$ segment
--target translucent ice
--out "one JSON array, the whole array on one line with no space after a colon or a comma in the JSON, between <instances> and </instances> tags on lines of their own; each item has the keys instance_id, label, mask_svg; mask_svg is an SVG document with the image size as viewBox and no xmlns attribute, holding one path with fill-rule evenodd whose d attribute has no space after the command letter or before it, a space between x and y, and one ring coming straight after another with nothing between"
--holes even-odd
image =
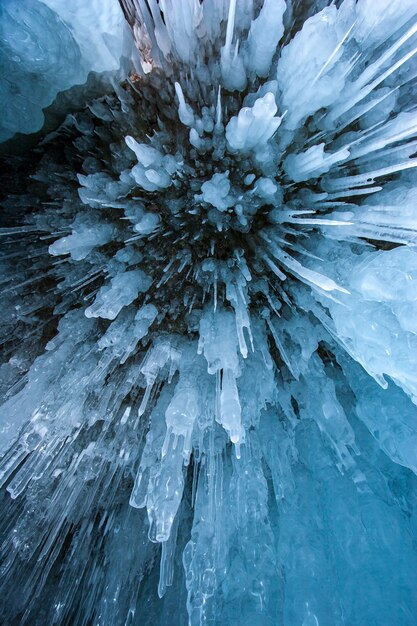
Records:
<instances>
[{"instance_id":1,"label":"translucent ice","mask_svg":"<svg viewBox=\"0 0 417 626\"><path fill-rule=\"evenodd\" d=\"M277 2L273 0L266 0L263 5L257 18L252 21L248 37L247 65L250 70L255 71L257 75L265 77L269 74L272 60L277 50L277 46L284 32L283 17L286 7L284 0Z\"/></svg>"},{"instance_id":2,"label":"translucent ice","mask_svg":"<svg viewBox=\"0 0 417 626\"><path fill-rule=\"evenodd\" d=\"M417 6L409 0L308 0L114 0L64 3L59 0L2 2L0 44L4 137L41 128L42 110L58 97L47 115L48 131L3 144L0 267L2 346L0 366L0 559L1 567L0 622L8 625L193 626L416 626L417 606L415 589L417 461L417 116L416 112Z\"/></svg>"},{"instance_id":3,"label":"translucent ice","mask_svg":"<svg viewBox=\"0 0 417 626\"><path fill-rule=\"evenodd\" d=\"M231 119L226 128L226 138L232 149L245 151L253 149L267 142L275 132L281 123L281 118L275 116L277 109L273 93L269 92L262 97L257 99L253 107L245 107L239 111L238 116Z\"/></svg>"},{"instance_id":4,"label":"translucent ice","mask_svg":"<svg viewBox=\"0 0 417 626\"><path fill-rule=\"evenodd\" d=\"M125 273L118 274L111 280L110 285L101 288L93 304L86 309L85 313L87 317L99 317L114 320L122 308L132 303L136 298L139 292L146 292L153 280L141 270L133 270Z\"/></svg>"},{"instance_id":5,"label":"translucent ice","mask_svg":"<svg viewBox=\"0 0 417 626\"><path fill-rule=\"evenodd\" d=\"M17 132L28 133L40 130L44 121L43 108L51 104L57 94L75 85L84 83L90 71L101 72L119 69L123 48L123 15L116 1L90 2L88 6L78 1L67 3L56 0L32 0L17 4L10 0L6 0L1 7L1 52L2 78L0 90L1 99L8 102L2 121L0 138L4 141Z\"/></svg>"}]
</instances>

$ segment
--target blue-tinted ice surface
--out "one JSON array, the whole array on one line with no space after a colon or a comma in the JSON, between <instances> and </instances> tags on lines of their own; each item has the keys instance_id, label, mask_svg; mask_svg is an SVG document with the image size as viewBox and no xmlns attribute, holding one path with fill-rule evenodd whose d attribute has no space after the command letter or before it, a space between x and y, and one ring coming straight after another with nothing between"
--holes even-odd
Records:
<instances>
[{"instance_id":1,"label":"blue-tinted ice surface","mask_svg":"<svg viewBox=\"0 0 417 626\"><path fill-rule=\"evenodd\" d=\"M135 0L80 2L2 2L1 59L4 138L41 128L44 108L62 91L85 81L88 73L123 69L106 94L69 116L28 154L8 155L2 181L5 223L1 235L3 361L0 370L3 403L0 407L1 586L0 609L2 624L136 626L414 626L417 622L416 551L417 447L417 6L414 0L345 0L335 3L274 0Z\"/></svg>"},{"instance_id":2,"label":"blue-tinted ice surface","mask_svg":"<svg viewBox=\"0 0 417 626\"><path fill-rule=\"evenodd\" d=\"M52 103L58 93L76 85L84 83L89 73L114 70L118 68L123 48L123 14L117 2L70 0L2 0L0 7L0 96L2 104L2 113L0 121L0 141L5 141L17 133L30 133L40 130L44 121L43 109Z\"/></svg>"}]
</instances>

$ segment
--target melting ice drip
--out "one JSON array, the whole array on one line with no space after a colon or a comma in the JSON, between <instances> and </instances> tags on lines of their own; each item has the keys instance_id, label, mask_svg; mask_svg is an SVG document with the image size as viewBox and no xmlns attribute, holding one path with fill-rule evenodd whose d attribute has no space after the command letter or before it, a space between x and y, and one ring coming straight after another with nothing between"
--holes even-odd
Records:
<instances>
[{"instance_id":1,"label":"melting ice drip","mask_svg":"<svg viewBox=\"0 0 417 626\"><path fill-rule=\"evenodd\" d=\"M4 321L21 340L7 343L2 374L8 389L0 414L1 483L6 486L2 527L5 588L21 590L2 611L6 623L149 624L293 625L414 623L412 517L417 448L416 403L417 398L416 105L417 7L414 0L345 1L302 17L293 3L282 0L122 1L140 53L136 73L82 111L72 115L36 149L29 183L23 163L24 189L10 195L5 205L15 221L4 230ZM153 601L154 585L163 601Z\"/></svg>"}]
</instances>

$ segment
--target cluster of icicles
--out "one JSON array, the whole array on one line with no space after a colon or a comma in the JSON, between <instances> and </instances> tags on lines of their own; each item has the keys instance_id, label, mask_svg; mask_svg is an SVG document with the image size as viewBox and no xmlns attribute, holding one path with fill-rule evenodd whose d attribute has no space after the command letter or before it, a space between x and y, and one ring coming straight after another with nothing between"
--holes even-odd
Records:
<instances>
[{"instance_id":1,"label":"cluster of icicles","mask_svg":"<svg viewBox=\"0 0 417 626\"><path fill-rule=\"evenodd\" d=\"M285 0L122 1L141 59L124 83L71 116L36 149L26 193L11 195L5 204L19 220L3 230L6 303L2 322L20 341L6 343L7 359L1 370L8 389L0 414L1 483L6 486L2 549L6 587L21 589L3 610L5 623L58 624L183 624L185 604L190 624L313 625L370 623L380 588L385 588L387 623L412 623L409 573L413 560L404 511L410 505L387 488L381 498L372 465L401 481L416 471L417 327L416 139L417 9L414 1L379 2L343 0L301 20ZM357 526L365 497L375 514L405 530L405 550L400 567L396 544L377 540L386 560L397 565L401 589L393 602L389 574L371 574L365 589L369 606L340 582L332 582L332 573L348 578L370 567L363 554L374 554L369 519ZM329 540L313 512L320 501L327 513ZM351 560L350 536L362 546ZM150 601L156 576L160 601ZM327 541L334 542L336 555L325 552Z\"/></svg>"}]
</instances>

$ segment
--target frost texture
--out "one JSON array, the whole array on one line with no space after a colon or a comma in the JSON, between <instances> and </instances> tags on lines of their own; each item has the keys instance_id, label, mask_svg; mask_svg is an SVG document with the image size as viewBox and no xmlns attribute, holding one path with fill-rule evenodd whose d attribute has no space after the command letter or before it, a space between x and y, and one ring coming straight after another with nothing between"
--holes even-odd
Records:
<instances>
[{"instance_id":1,"label":"frost texture","mask_svg":"<svg viewBox=\"0 0 417 626\"><path fill-rule=\"evenodd\" d=\"M20 132L34 131L22 99L29 98L29 77L42 74L49 87L32 93L39 110L57 93L85 78L85 57L97 71L111 68L107 17L123 12L137 49L125 81L114 81L112 91L70 115L29 153L9 158L3 178L5 224L1 231L4 358L1 370L0 438L2 622L8 624L316 626L416 624L417 322L417 64L417 7L414 0L344 0L335 4L263 0L129 0L68 4L33 2L3 4L2 56L7 59L6 69L24 90L15 100L6 82L1 94L22 117ZM111 28L116 53L122 42ZM22 31L31 45L18 47Z\"/></svg>"}]
</instances>

